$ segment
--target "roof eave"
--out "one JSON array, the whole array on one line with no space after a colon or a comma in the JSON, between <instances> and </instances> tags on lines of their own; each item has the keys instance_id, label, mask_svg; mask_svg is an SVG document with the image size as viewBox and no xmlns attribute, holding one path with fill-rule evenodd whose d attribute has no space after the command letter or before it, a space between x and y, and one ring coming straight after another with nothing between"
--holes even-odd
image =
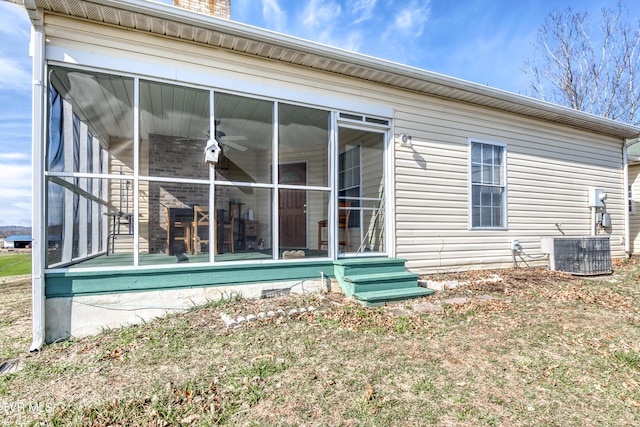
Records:
<instances>
[{"instance_id":1,"label":"roof eave","mask_svg":"<svg viewBox=\"0 0 640 427\"><path fill-rule=\"evenodd\" d=\"M640 133L640 128L630 125L514 93L390 61L369 56L237 22L198 13L166 4L145 0L92 0L91 3L204 29L243 40L262 43L306 55L311 55L362 69L362 76L349 74L353 77L362 79L365 74L370 75L369 71L397 78L390 81L379 81L372 78L371 81L435 96L479 105L558 123L576 128L585 129L619 138L636 138ZM312 68L330 72L324 65ZM32 0L39 4L47 0Z\"/></svg>"}]
</instances>

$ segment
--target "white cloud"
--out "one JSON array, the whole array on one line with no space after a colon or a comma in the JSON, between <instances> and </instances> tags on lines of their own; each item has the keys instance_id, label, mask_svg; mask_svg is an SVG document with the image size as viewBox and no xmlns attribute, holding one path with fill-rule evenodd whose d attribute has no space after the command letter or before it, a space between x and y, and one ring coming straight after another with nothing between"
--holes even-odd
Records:
<instances>
[{"instance_id":1,"label":"white cloud","mask_svg":"<svg viewBox=\"0 0 640 427\"><path fill-rule=\"evenodd\" d=\"M13 108L9 111L3 112L0 118L0 126L5 127L19 128L23 126L22 122L26 121L29 122L31 117L31 110L23 110L21 109L17 110ZM28 93L23 96L23 100L29 101L19 106L27 105L25 106L30 107L30 93ZM11 98L16 105L16 99L14 94ZM0 100L3 99L2 94L0 94Z\"/></svg>"},{"instance_id":2,"label":"white cloud","mask_svg":"<svg viewBox=\"0 0 640 427\"><path fill-rule=\"evenodd\" d=\"M16 5L5 2L0 2L0 38L3 40L0 51L0 90L13 91L19 91L30 90L30 81L31 77L30 60L28 56L28 45L30 34L30 26L26 12Z\"/></svg>"},{"instance_id":3,"label":"white cloud","mask_svg":"<svg viewBox=\"0 0 640 427\"><path fill-rule=\"evenodd\" d=\"M11 153L0 153L0 160L26 160L31 158L25 153L13 152ZM0 167L4 167L4 165L0 165ZM1 172L0 175L1 177Z\"/></svg>"},{"instance_id":4,"label":"white cloud","mask_svg":"<svg viewBox=\"0 0 640 427\"><path fill-rule=\"evenodd\" d=\"M20 7L18 5L6 2L0 2L0 33L10 34L12 37L17 35L24 38L29 39L30 35L30 26L27 13Z\"/></svg>"},{"instance_id":5,"label":"white cloud","mask_svg":"<svg viewBox=\"0 0 640 427\"><path fill-rule=\"evenodd\" d=\"M417 38L421 36L428 21L430 13L430 2L423 2L413 1L413 2L395 13L392 26L390 32L397 34L401 34L406 37Z\"/></svg>"},{"instance_id":6,"label":"white cloud","mask_svg":"<svg viewBox=\"0 0 640 427\"><path fill-rule=\"evenodd\" d=\"M31 205L29 201L25 202L19 203L12 203L14 204L0 206L0 225L7 226L24 226L26 227L31 226Z\"/></svg>"},{"instance_id":7,"label":"white cloud","mask_svg":"<svg viewBox=\"0 0 640 427\"><path fill-rule=\"evenodd\" d=\"M30 195L31 181L31 165L21 165L9 163L0 163L0 183L3 189L28 189ZM4 198L4 190L2 193Z\"/></svg>"},{"instance_id":8,"label":"white cloud","mask_svg":"<svg viewBox=\"0 0 640 427\"><path fill-rule=\"evenodd\" d=\"M0 193L3 201L0 207L0 225L30 225L31 205L31 169L30 165L18 165L10 163L6 163L5 160L17 160L22 158L22 154L17 153L5 154L0 157L3 161L0 165Z\"/></svg>"},{"instance_id":9,"label":"white cloud","mask_svg":"<svg viewBox=\"0 0 640 427\"><path fill-rule=\"evenodd\" d=\"M7 113L7 106L0 106L0 143L4 150L16 150L20 147L24 147L25 150L29 150L31 137L31 120L29 116L24 114L15 114ZM8 108L25 109L29 112L29 105L21 105L15 102ZM5 99L0 95L0 103ZM0 85L0 91L2 90Z\"/></svg>"},{"instance_id":10,"label":"white cloud","mask_svg":"<svg viewBox=\"0 0 640 427\"><path fill-rule=\"evenodd\" d=\"M282 32L286 29L287 16L276 0L262 0L262 11L264 20L267 22L267 27L277 31Z\"/></svg>"},{"instance_id":11,"label":"white cloud","mask_svg":"<svg viewBox=\"0 0 640 427\"><path fill-rule=\"evenodd\" d=\"M405 64L411 64L417 66L423 66L425 57L429 54L425 50L428 45L426 33L427 24L430 20L431 8L429 0L423 1L414 0L401 2L388 0L376 3L373 18L360 26L365 33L363 45L364 53L374 56Z\"/></svg>"},{"instance_id":12,"label":"white cloud","mask_svg":"<svg viewBox=\"0 0 640 427\"><path fill-rule=\"evenodd\" d=\"M346 36L341 38L339 43L336 43L335 45L344 49L352 51L359 51L365 39L364 33L357 31L351 31Z\"/></svg>"},{"instance_id":13,"label":"white cloud","mask_svg":"<svg viewBox=\"0 0 640 427\"><path fill-rule=\"evenodd\" d=\"M320 29L333 28L336 20L340 15L342 11L341 6L335 2L325 2L321 0L311 0L304 9L302 13L302 21L305 27L313 30L316 29Z\"/></svg>"},{"instance_id":14,"label":"white cloud","mask_svg":"<svg viewBox=\"0 0 640 427\"><path fill-rule=\"evenodd\" d=\"M29 69L22 66L19 62L7 57L0 57L0 68L2 71L0 74L0 90L22 91L30 89L30 78L31 74Z\"/></svg>"},{"instance_id":15,"label":"white cloud","mask_svg":"<svg viewBox=\"0 0 640 427\"><path fill-rule=\"evenodd\" d=\"M3 204L15 205L15 201L24 200L30 199L31 195L31 191L26 191L22 188L12 188L4 189L3 187Z\"/></svg>"},{"instance_id":16,"label":"white cloud","mask_svg":"<svg viewBox=\"0 0 640 427\"><path fill-rule=\"evenodd\" d=\"M300 23L295 30L299 36L325 44L353 51L358 51L366 38L365 33L366 29L353 23L350 19L347 13L339 3L334 1L326 2L319 0L310 0L303 9L298 12L296 22Z\"/></svg>"},{"instance_id":17,"label":"white cloud","mask_svg":"<svg viewBox=\"0 0 640 427\"><path fill-rule=\"evenodd\" d=\"M352 10L354 15L356 15L356 19L352 23L357 24L370 20L372 17L378 0L352 0L349 2L349 6Z\"/></svg>"}]
</instances>

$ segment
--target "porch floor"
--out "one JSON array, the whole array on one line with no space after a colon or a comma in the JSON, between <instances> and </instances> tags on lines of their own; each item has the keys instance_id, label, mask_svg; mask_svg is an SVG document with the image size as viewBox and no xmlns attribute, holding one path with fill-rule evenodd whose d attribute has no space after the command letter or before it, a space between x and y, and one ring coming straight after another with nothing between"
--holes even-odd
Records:
<instances>
[{"instance_id":1,"label":"porch floor","mask_svg":"<svg viewBox=\"0 0 640 427\"><path fill-rule=\"evenodd\" d=\"M209 262L209 253L201 253L197 255L186 254L170 255L160 253L158 254L139 254L139 265L144 266L162 265L184 263L205 263ZM102 255L68 266L69 269L94 267L102 267L133 266L133 253L111 253L108 255ZM254 251L238 251L234 253L225 253L215 255L215 262L256 261L269 260L273 258L273 252L270 250ZM307 250L302 250L305 254L305 259L312 260L325 258L329 257L327 251ZM279 259L283 259L282 253L290 249L281 249Z\"/></svg>"}]
</instances>

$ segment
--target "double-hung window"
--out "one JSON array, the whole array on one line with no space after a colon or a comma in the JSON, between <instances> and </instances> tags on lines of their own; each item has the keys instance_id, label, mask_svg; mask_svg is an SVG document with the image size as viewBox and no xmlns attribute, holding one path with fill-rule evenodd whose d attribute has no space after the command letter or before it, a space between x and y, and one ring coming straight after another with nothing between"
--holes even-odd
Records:
<instances>
[{"instance_id":1,"label":"double-hung window","mask_svg":"<svg viewBox=\"0 0 640 427\"><path fill-rule=\"evenodd\" d=\"M359 211L355 208L359 207L359 202L357 199L361 197L361 149L360 144L347 149L339 155L339 202L349 202L350 209L349 222L349 227L360 227L360 218Z\"/></svg>"},{"instance_id":2,"label":"double-hung window","mask_svg":"<svg viewBox=\"0 0 640 427\"><path fill-rule=\"evenodd\" d=\"M470 227L474 229L489 228L506 228L507 224L506 214L507 210L506 201L506 146L501 144L470 140L470 189L471 193L470 210Z\"/></svg>"}]
</instances>

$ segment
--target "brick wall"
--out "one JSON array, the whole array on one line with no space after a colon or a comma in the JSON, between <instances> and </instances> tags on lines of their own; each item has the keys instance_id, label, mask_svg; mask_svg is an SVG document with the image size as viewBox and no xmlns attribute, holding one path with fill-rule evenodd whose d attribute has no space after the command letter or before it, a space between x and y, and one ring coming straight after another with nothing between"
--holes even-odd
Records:
<instances>
[{"instance_id":1,"label":"brick wall","mask_svg":"<svg viewBox=\"0 0 640 427\"><path fill-rule=\"evenodd\" d=\"M209 168L204 162L203 148L207 141L181 140L172 137L151 134L149 138L149 175L155 177L166 177L200 179L207 180L209 176ZM209 185L161 182L151 181L149 185L148 195L149 213L149 249L151 253L165 252L166 246L166 208L170 207L179 208L184 208L196 205L209 205Z\"/></svg>"},{"instance_id":2,"label":"brick wall","mask_svg":"<svg viewBox=\"0 0 640 427\"><path fill-rule=\"evenodd\" d=\"M223 19L230 19L230 0L174 0L174 6L181 7L196 12L214 16Z\"/></svg>"}]
</instances>

